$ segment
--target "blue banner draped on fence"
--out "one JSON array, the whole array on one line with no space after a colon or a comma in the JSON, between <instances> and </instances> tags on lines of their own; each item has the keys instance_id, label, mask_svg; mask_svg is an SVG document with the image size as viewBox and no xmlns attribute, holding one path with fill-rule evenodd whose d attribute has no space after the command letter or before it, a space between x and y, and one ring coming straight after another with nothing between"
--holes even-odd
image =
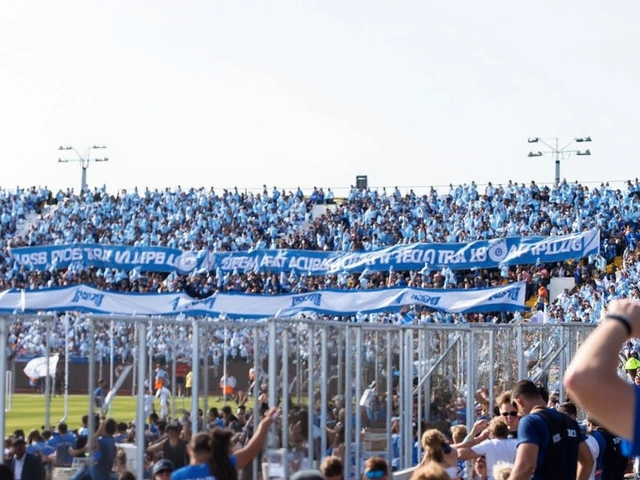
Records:
<instances>
[{"instance_id":1,"label":"blue banner draped on fence","mask_svg":"<svg viewBox=\"0 0 640 480\"><path fill-rule=\"evenodd\" d=\"M542 237L511 237L465 243L448 243L444 244L422 243L393 246L373 251L355 252L293 250L264 250L233 252L188 252L162 247L133 247L92 244L61 245L12 249L12 255L18 262L38 270L53 268L66 268L75 263L87 267L108 267L129 270L136 268L146 271L155 271L187 273L201 269L213 271L219 268L223 273L237 270L241 272L291 272L318 275L336 274L340 272L382 271L392 268L397 271L422 270L426 264L431 268L442 268L446 266L454 270L495 268L501 265L524 265L539 262L554 262L580 258L600 252L600 238L599 229L562 236Z\"/></svg>"},{"instance_id":2,"label":"blue banner draped on fence","mask_svg":"<svg viewBox=\"0 0 640 480\"><path fill-rule=\"evenodd\" d=\"M418 305L441 311L456 313L512 311L524 309L526 284L520 282L495 288L459 290L439 289L396 288L369 290L326 290L295 294L277 295L219 294L203 299L195 299L183 293L144 294L120 293L99 290L83 285L60 288L27 291L21 290L11 290L0 292L0 312L6 313L65 311L80 311L96 313L131 315L168 315L217 316L224 314L232 318L251 319L293 315L300 312L309 311L331 315L350 315L399 310L410 305Z\"/></svg>"}]
</instances>

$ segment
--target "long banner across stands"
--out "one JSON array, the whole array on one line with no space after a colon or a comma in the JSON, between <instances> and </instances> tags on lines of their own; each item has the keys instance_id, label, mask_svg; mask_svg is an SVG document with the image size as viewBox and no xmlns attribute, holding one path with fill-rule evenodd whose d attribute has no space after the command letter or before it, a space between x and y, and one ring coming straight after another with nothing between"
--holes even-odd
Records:
<instances>
[{"instance_id":1,"label":"long banner across stands","mask_svg":"<svg viewBox=\"0 0 640 480\"><path fill-rule=\"evenodd\" d=\"M465 243L448 243L444 244L422 243L394 246L367 252L308 251L304 250L264 250L233 252L184 252L175 249L160 247L133 247L96 244L83 244L14 248L11 255L19 262L37 270L53 268L67 268L75 262L87 267L114 268L129 270L136 268L146 271L155 271L187 273L197 269L247 272L252 271L288 272L293 271L310 275L336 274L342 271L361 272L366 268L372 271L383 271L392 268L397 271L420 270L427 264L432 268L448 267L454 270L464 270L476 268L495 268L501 265L523 265L541 262L555 262L579 258L600 252L600 234L599 229L562 236L542 237L514 237Z\"/></svg>"},{"instance_id":2,"label":"long banner across stands","mask_svg":"<svg viewBox=\"0 0 640 480\"><path fill-rule=\"evenodd\" d=\"M218 294L205 299L195 299L183 293L171 294L127 294L98 290L84 285L53 289L27 291L19 290L9 290L0 293L0 313L30 313L56 311L79 311L110 314L163 316L174 315L218 316L224 314L232 318L262 318L291 315L305 310L330 315L350 315L400 310L403 306L419 305L441 311L457 313L512 311L523 310L525 302L525 283L520 282L500 287L484 289L462 290L395 288L375 290L354 290L350 291L328 290L297 294L276 295Z\"/></svg>"}]
</instances>

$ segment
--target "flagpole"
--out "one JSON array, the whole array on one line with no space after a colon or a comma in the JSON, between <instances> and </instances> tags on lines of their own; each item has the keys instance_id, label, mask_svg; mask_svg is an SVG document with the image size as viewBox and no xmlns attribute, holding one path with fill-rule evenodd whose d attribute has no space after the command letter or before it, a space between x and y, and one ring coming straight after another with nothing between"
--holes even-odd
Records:
<instances>
[{"instance_id":1,"label":"flagpole","mask_svg":"<svg viewBox=\"0 0 640 480\"><path fill-rule=\"evenodd\" d=\"M54 319L47 319L46 322L46 367L45 390L45 429L50 431L51 408L50 404L51 400L51 376L50 367L51 345L50 346L51 338L51 324Z\"/></svg>"}]
</instances>

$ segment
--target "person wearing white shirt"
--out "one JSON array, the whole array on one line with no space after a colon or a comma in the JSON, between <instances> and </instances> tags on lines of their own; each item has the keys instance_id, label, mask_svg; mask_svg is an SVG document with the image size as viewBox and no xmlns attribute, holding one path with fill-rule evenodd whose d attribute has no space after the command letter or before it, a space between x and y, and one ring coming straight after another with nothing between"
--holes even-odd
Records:
<instances>
[{"instance_id":1,"label":"person wearing white shirt","mask_svg":"<svg viewBox=\"0 0 640 480\"><path fill-rule=\"evenodd\" d=\"M512 464L515 462L517 445L517 440L508 438L509 432L509 428L505 420L501 417L494 417L485 431L480 436L487 438L474 446L465 443L457 445L458 456L459 460L471 460L483 456L486 458L488 476L488 480L493 480L493 466L500 461Z\"/></svg>"},{"instance_id":2,"label":"person wearing white shirt","mask_svg":"<svg viewBox=\"0 0 640 480\"><path fill-rule=\"evenodd\" d=\"M157 390L156 394L156 398L160 398L160 417L165 419L168 415L169 411L169 399L171 396L171 392L166 386L162 386Z\"/></svg>"}]
</instances>

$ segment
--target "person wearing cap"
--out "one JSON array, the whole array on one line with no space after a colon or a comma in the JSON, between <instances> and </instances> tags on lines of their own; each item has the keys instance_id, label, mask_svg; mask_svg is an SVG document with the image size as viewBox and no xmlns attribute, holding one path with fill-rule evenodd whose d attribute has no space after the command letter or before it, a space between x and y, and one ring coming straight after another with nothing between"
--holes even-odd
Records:
<instances>
[{"instance_id":1,"label":"person wearing cap","mask_svg":"<svg viewBox=\"0 0 640 480\"><path fill-rule=\"evenodd\" d=\"M638 359L638 355L636 351L631 351L627 360L626 360L624 368L628 375L631 383L635 382L636 374L637 376L637 371L640 367L640 360Z\"/></svg>"},{"instance_id":2,"label":"person wearing cap","mask_svg":"<svg viewBox=\"0 0 640 480\"><path fill-rule=\"evenodd\" d=\"M171 477L172 474L175 469L173 464L170 460L166 459L161 459L153 465L152 470L152 480L165 480Z\"/></svg>"},{"instance_id":3,"label":"person wearing cap","mask_svg":"<svg viewBox=\"0 0 640 480\"><path fill-rule=\"evenodd\" d=\"M42 468L42 464L38 456L26 452L26 442L24 438L20 436L12 439L13 456L7 463L11 470L13 475L12 480L42 480L43 469Z\"/></svg>"}]
</instances>

